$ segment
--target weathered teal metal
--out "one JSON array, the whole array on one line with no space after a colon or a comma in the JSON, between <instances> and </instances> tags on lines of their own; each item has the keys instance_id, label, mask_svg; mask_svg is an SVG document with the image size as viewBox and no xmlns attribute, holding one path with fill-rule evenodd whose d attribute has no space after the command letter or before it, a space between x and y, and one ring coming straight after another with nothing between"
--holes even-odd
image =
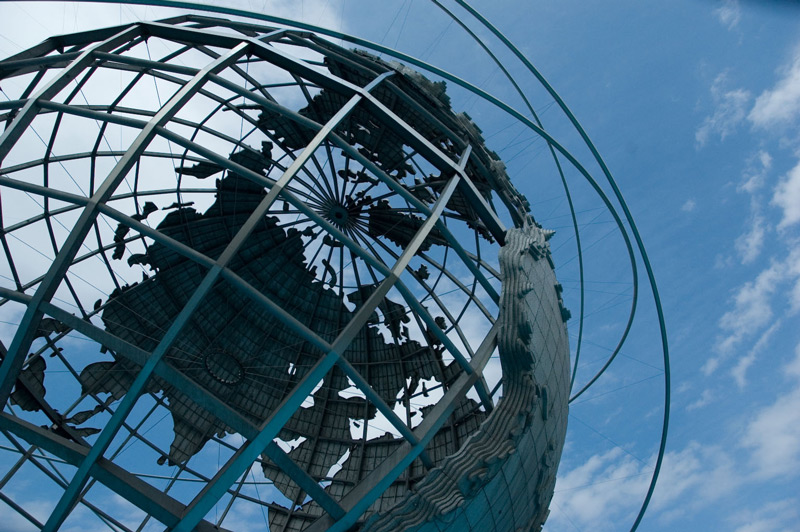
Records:
<instances>
[{"instance_id":1,"label":"weathered teal metal","mask_svg":"<svg viewBox=\"0 0 800 532\"><path fill-rule=\"evenodd\" d=\"M38 93L0 104L13 119L0 139L0 160L4 159L38 115L57 113L52 140L64 115L142 130L128 150L100 152L103 127L92 152L45 157L3 167L0 186L69 204L4 228L2 239L17 289L0 287L0 297L25 304L27 311L0 367L0 397L45 413L71 440L35 428L21 416L0 415L0 428L79 467L44 526L13 501L2 499L39 527L57 530L77 503L87 504L107 523L120 523L85 500L87 482L101 481L173 530L206 529L210 510L230 496L219 526L240 493L251 465L258 461L292 505L269 504L271 530L346 530L355 525L367 530L539 529L546 517L566 427L566 408L575 373L570 381L564 310L546 242L550 234L537 227L525 204L470 122L455 118L436 86L406 67L346 51L305 32L190 16L57 38L0 64L0 78L64 69ZM223 283L250 302L247 308L269 317L321 355L294 379L274 409L255 415L219 390L240 386L251 370L239 355L205 352L205 383L178 361L175 345L187 346L185 329L204 316ZM347 296L357 309L335 336L319 332L315 316L295 315L284 300L255 283L236 259L265 219L280 221L290 239L301 237L274 207L278 204L308 223L302 237L330 239L304 264L324 267L315 281L345 297L343 278L354 270L356 292ZM177 193L175 215L188 216L180 195L208 191L179 185L175 190L116 190L134 167L137 181L142 159L174 159L176 155L150 148L156 137L184 148L177 175L228 173L217 185L217 201L201 218L223 208L224 187L250 183L267 190L216 257L195 240L173 232L170 215L155 229L143 221L151 211L140 209L139 199ZM155 491L138 476L119 469L113 461L123 447L103 459L142 394L167 400L176 423L174 445L159 460L183 464L209 440L230 446L220 435L239 432L246 440L187 505ZM577 363L583 331L583 263L577 221L558 153L580 172L613 215L630 257L635 292L628 321L618 345L602 368L570 401L588 389L613 361L631 329L638 298L636 259L625 224L600 186L579 161L542 127L537 114L513 77L482 40L439 2L433 2L457 21L499 66L524 101L532 120L491 95L445 71L381 45L303 23L225 7L167 1L126 3L197 9L253 18L326 35L388 54L463 87L503 110L546 140L569 202L578 248L581 284ZM113 409L99 401L94 413L80 412L69 419L90 419L104 407L112 413L98 437L87 443L79 423L60 417L45 400L43 354L48 348L66 364L54 345L72 329L114 352L116 372L130 372L130 381L100 385L88 365L81 373L85 393L107 392L122 400ZM313 436L312 458L276 444L318 388L343 391L332 384L335 374L360 390L366 410L361 441L362 463L375 471L353 477L350 450L337 461L341 472L327 479L313 456L329 422ZM453 356L439 382L444 397L428 407L419 426L411 422L409 401L422 374L407 373L405 421L393 411L394 400L353 354L354 345L369 345L378 309L396 346L412 343L405 313L415 318L424 351ZM120 304L144 310L150 288L171 270L150 251L130 257L129 264L148 264L157 271L148 281L120 288L106 252L114 249L115 260L136 242L150 242L206 270L177 314L163 323L166 333L154 344L123 331L113 321ZM664 453L669 414L669 361L664 321L653 273L636 226L612 176L578 122L543 77L502 34L466 2L456 2L511 50L555 99L593 154L622 208L648 274L662 334L666 387L662 438L654 475L633 529L637 527L650 500ZM44 221L54 243L51 218L79 209L82 214L45 275L22 283L4 235ZM30 168L90 158L93 189L95 159L121 156L101 187L88 198L48 186L28 182L14 176ZM66 275L74 266L93 257L102 258L119 289L90 313L85 312ZM75 105L72 101L95 71L120 64L138 75L110 106ZM472 305L493 325L475 350L436 287L446 277L469 297L458 318ZM260 61L291 73L309 105L298 113L276 102L267 86L248 71ZM273 160L265 147L260 155L241 138L204 125L220 110L230 110L268 136L284 154ZM180 84L180 89L156 112L118 106L140 78L148 76ZM366 437L371 412L379 412L398 434L394 451L382 460L363 457L377 444ZM155 37L185 45L157 62L125 53ZM93 228L100 243L99 215L119 222L113 243L78 256ZM474 278L471 289L434 256L425 253L434 244L452 252ZM201 123L179 116L182 108L200 95L219 103ZM402 164L369 139L375 134L398 136L409 149ZM67 284L85 317L79 320L52 302L57 287ZM197 415L219 431L192 441L191 428L179 428L179 416ZM490 393L483 372L496 344L505 376ZM272 44L307 47L325 57L325 65L290 58ZM201 69L171 62L189 50L201 50L215 59ZM195 139L199 133L211 133L241 150L228 156ZM501 243L500 272L481 256L480 238ZM403 181L408 165L441 171L441 178ZM506 233L486 186L499 197L517 228ZM357 207L335 183L334 166L342 163L340 177L362 195ZM470 440L443 445L443 435L462 424L469 425ZM390 210L365 194L377 184L394 203ZM428 274L411 267L412 258L439 271L433 288L425 282ZM466 222L477 243L471 250L452 226ZM111 201L134 199L137 213L131 217L112 207ZM81 81L64 103L53 100L72 78ZM409 308L398 316L389 295L393 290ZM200 231L200 222L183 221L181 232ZM204 88L208 83L234 96L223 98ZM47 344L26 357L34 342L44 335ZM247 114L247 105L262 110L257 123ZM194 129L189 137L172 129L172 123ZM106 331L88 320L102 314ZM372 276L370 284L359 279L359 267ZM480 404L464 396L473 387ZM317 261L321 249L328 249L327 260ZM206 46L228 51L212 56ZM502 383L504 399L492 397ZM142 437L134 429L125 441ZM444 316L433 316L431 301ZM330 263L339 252L338 269ZM231 71L245 83L231 81Z\"/></svg>"}]
</instances>

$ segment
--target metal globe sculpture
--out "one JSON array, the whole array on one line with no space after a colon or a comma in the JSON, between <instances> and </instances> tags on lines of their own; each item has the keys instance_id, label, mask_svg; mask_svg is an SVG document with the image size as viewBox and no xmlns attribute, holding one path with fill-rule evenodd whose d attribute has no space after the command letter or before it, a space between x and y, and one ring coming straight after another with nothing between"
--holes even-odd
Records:
<instances>
[{"instance_id":1,"label":"metal globe sculpture","mask_svg":"<svg viewBox=\"0 0 800 532\"><path fill-rule=\"evenodd\" d=\"M0 106L7 127L0 138L0 238L3 248L0 312L16 325L0 347L0 430L21 457L3 468L0 498L36 527L54 531L85 507L112 529L224 530L242 528L240 516L256 506L271 530L539 530L547 516L566 430L570 375L565 310L547 242L553 233L541 228L470 117L451 108L444 82L433 82L405 65L337 45L309 31L191 15L61 36L0 63L0 80L13 80L20 91ZM32 463L53 482L58 494L43 523L24 502L6 495ZM132 527L98 501L111 491L138 508L139 524Z\"/></svg>"}]
</instances>

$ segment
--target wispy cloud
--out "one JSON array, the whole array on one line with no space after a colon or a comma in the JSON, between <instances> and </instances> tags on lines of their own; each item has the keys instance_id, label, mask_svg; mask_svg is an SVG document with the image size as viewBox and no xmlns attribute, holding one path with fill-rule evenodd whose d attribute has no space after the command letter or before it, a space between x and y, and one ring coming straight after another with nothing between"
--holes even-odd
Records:
<instances>
[{"instance_id":1,"label":"wispy cloud","mask_svg":"<svg viewBox=\"0 0 800 532\"><path fill-rule=\"evenodd\" d=\"M755 103L747 118L757 127L766 129L789 125L800 116L800 47L797 47L790 65L782 69L782 76L772 89L764 91L756 98Z\"/></svg>"},{"instance_id":2,"label":"wispy cloud","mask_svg":"<svg viewBox=\"0 0 800 532\"><path fill-rule=\"evenodd\" d=\"M743 179L737 190L741 192L753 193L762 187L765 183L768 172L772 166L772 157L766 150L759 150L756 154L748 159L747 165L742 175Z\"/></svg>"},{"instance_id":3,"label":"wispy cloud","mask_svg":"<svg viewBox=\"0 0 800 532\"><path fill-rule=\"evenodd\" d=\"M723 0L721 5L713 11L719 22L730 30L734 29L738 24L741 18L741 9L737 0Z\"/></svg>"},{"instance_id":4,"label":"wispy cloud","mask_svg":"<svg viewBox=\"0 0 800 532\"><path fill-rule=\"evenodd\" d=\"M709 404L713 399L713 393L708 389L703 391L698 399L688 405L685 410L690 411L695 410L701 408Z\"/></svg>"},{"instance_id":5,"label":"wispy cloud","mask_svg":"<svg viewBox=\"0 0 800 532\"><path fill-rule=\"evenodd\" d=\"M793 361L784 368L784 373L795 381L796 386L792 392L780 395L774 403L755 413L742 438L742 445L751 450L751 463L754 468L756 477L762 479L770 479L789 476L796 476L800 470L800 370L800 345L798 345Z\"/></svg>"},{"instance_id":6,"label":"wispy cloud","mask_svg":"<svg viewBox=\"0 0 800 532\"><path fill-rule=\"evenodd\" d=\"M735 367L730 371L739 388L745 388L747 380L746 377L747 372L759 355L765 348L774 334L782 326L782 321L778 320L763 333L758 340L746 355L740 358Z\"/></svg>"},{"instance_id":7,"label":"wispy cloud","mask_svg":"<svg viewBox=\"0 0 800 532\"><path fill-rule=\"evenodd\" d=\"M712 136L718 136L722 140L731 133L744 119L746 115L746 108L751 98L750 92L744 89L724 90L727 83L727 75L724 71L716 77L710 89L714 111L710 116L706 117L695 133L696 144L698 148L703 147Z\"/></svg>"},{"instance_id":8,"label":"wispy cloud","mask_svg":"<svg viewBox=\"0 0 800 532\"><path fill-rule=\"evenodd\" d=\"M691 198L686 200L686 202L682 205L681 210L685 212L691 212L695 209L696 205L696 203L694 199Z\"/></svg>"},{"instance_id":9,"label":"wispy cloud","mask_svg":"<svg viewBox=\"0 0 800 532\"><path fill-rule=\"evenodd\" d=\"M740 259L743 264L748 264L753 262L760 254L764 244L764 239L767 229L767 225L763 216L759 214L757 206L751 208L752 210L748 230L737 238L735 242L735 248Z\"/></svg>"},{"instance_id":10,"label":"wispy cloud","mask_svg":"<svg viewBox=\"0 0 800 532\"><path fill-rule=\"evenodd\" d=\"M783 210L783 215L782 219L778 225L778 229L784 229L800 221L800 161L796 166L792 168L780 182L775 189L772 201L773 204L778 206Z\"/></svg>"},{"instance_id":11,"label":"wispy cloud","mask_svg":"<svg viewBox=\"0 0 800 532\"><path fill-rule=\"evenodd\" d=\"M738 432L738 441L732 444L727 435L722 435L719 442L704 444L692 441L683 447L666 453L655 493L650 506L649 515L664 524L699 513L746 486L770 485L779 479L792 479L800 476L800 344L794 358L783 369L783 374L796 386L789 394L778 392L774 403L747 413L749 421L741 429L734 429L735 420L729 428ZM572 469L560 472L546 530L589 529L600 531L619 530L637 508L649 482L654 460L652 455L645 463L618 448L596 454ZM744 508L728 517L730 528L742 532L752 532L793 530L792 524L797 522L797 503L788 499L763 505L755 510Z\"/></svg>"},{"instance_id":12,"label":"wispy cloud","mask_svg":"<svg viewBox=\"0 0 800 532\"><path fill-rule=\"evenodd\" d=\"M780 293L789 294L783 302L789 304L788 312L792 313L800 310L800 247L791 250L785 260L772 262L769 267L761 271L753 281L746 282L737 289L732 299L733 307L722 315L719 321L719 326L723 333L716 339L715 348L718 356L710 359L703 367L703 371L707 376L716 370L721 360L733 354L734 349L746 339L758 335L773 322L775 314L773 309L775 294Z\"/></svg>"},{"instance_id":13,"label":"wispy cloud","mask_svg":"<svg viewBox=\"0 0 800 532\"><path fill-rule=\"evenodd\" d=\"M735 532L788 532L795 529L796 524L800 521L800 502L796 499L785 499L771 502L755 510L745 509L734 514L730 520L736 527Z\"/></svg>"},{"instance_id":14,"label":"wispy cloud","mask_svg":"<svg viewBox=\"0 0 800 532\"><path fill-rule=\"evenodd\" d=\"M559 530L572 529L574 525L581 529L591 529L596 531L619 530L619 523L636 510L649 483L653 467L652 459L647 463L640 462L618 448L593 456L583 464L565 473L560 473L546 530ZM686 512L692 512L735 490L741 484L729 455L720 446L705 446L692 442L679 451L668 452L665 456L658 485L650 507L652 512L661 514L662 519L671 520ZM691 502L674 504L679 498Z\"/></svg>"},{"instance_id":15,"label":"wispy cloud","mask_svg":"<svg viewBox=\"0 0 800 532\"><path fill-rule=\"evenodd\" d=\"M546 524L546 530L566 529L570 521L582 529L591 524L594 530L612 530L615 519L635 506L637 500L647 488L649 468L644 464L639 463L623 453L621 449L616 448L604 453L595 455L579 466L565 473L560 473L551 507L551 515Z\"/></svg>"},{"instance_id":16,"label":"wispy cloud","mask_svg":"<svg viewBox=\"0 0 800 532\"><path fill-rule=\"evenodd\" d=\"M719 326L728 334L717 343L717 350L724 353L740 343L744 338L753 334L765 326L771 321L773 314L771 299L779 284L785 276L783 263L773 263L770 267L762 271L755 280L746 283L738 289L734 297L734 306L720 318Z\"/></svg>"}]
</instances>

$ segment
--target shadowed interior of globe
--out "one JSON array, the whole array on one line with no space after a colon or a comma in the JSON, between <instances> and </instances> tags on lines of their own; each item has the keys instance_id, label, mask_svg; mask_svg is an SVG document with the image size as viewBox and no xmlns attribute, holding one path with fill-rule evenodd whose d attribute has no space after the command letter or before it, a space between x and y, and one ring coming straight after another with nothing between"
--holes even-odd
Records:
<instances>
[{"instance_id":1,"label":"shadowed interior of globe","mask_svg":"<svg viewBox=\"0 0 800 532\"><path fill-rule=\"evenodd\" d=\"M87 446L100 433L150 357L163 348L163 358L104 456L181 502L201 498L203 483L225 471L252 436L280 421L280 429L252 467L238 476L206 518L224 528L230 510L249 503L268 509L270 530L302 530L330 509L297 480L296 469L336 501L342 501L382 463L390 463L420 441L415 429L428 419L433 429L419 451L365 511L364 519L394 506L479 430L503 391L495 340L500 278L497 253L506 236L498 217L514 225L534 225L525 199L511 185L501 164L469 117L452 111L443 81L435 83L404 66L300 32L187 17L166 28L151 28L94 54L81 72L35 119L3 163L3 242L8 264L2 273L23 294L47 282L48 264L72 244L75 252L39 322L8 407L21 422L46 426L53 436ZM222 28L268 44L269 53L256 53L251 45L205 79L187 100L181 94L210 62L221 61L235 50L209 36ZM88 197L98 194L133 150L135 159L111 186L96 215L77 244L68 242ZM22 98L52 77L57 60L12 70ZM87 34L66 40L58 54L78 55L109 36ZM154 119L175 101L174 111L142 145L138 122ZM5 295L6 316L20 322L19 302ZM45 242L46 261L25 249L24 242ZM543 240L528 245L535 258L550 258ZM101 487L92 480L85 489L85 501ZM310 394L293 393L310 382ZM537 387L531 397L548 397ZM332 357L332 369L319 370Z\"/></svg>"}]
</instances>

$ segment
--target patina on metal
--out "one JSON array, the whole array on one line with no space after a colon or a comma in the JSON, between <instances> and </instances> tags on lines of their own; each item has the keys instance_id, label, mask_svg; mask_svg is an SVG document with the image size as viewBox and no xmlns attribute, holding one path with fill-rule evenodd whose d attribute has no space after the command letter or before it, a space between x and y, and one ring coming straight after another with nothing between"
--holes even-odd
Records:
<instances>
[{"instance_id":1,"label":"patina on metal","mask_svg":"<svg viewBox=\"0 0 800 532\"><path fill-rule=\"evenodd\" d=\"M28 83L17 99L0 104L8 126L0 139L1 189L42 199L44 212L3 226L2 241L15 286L2 286L3 301L25 304L25 312L0 366L0 397L13 408L0 416L0 426L13 441L24 442L76 467L47 523L38 523L23 507L17 510L45 530L57 530L77 504L85 504L110 526L120 523L88 499L85 490L98 481L174 531L223 527L237 499L266 507L271 530L539 530L546 518L565 435L570 382L567 318L547 241L553 233L541 228L469 115L452 110L444 81L433 82L407 66L340 46L305 31L191 15L59 37L0 63L0 75ZM50 236L54 253L43 274L30 273L16 263L7 237L30 230ZM118 458L128 442L141 442L143 468L178 468L163 491L147 481L153 474L124 467ZM85 124L92 149L67 154L53 150L70 133L62 123ZM247 498L243 492L253 464L281 496L270 500ZM168 413L172 422L168 445L148 440L141 428L155 412ZM201 473L201 455L211 444L227 450L214 474ZM187 500L169 494L183 472L203 483ZM75 376L81 389L53 391L53 365ZM97 343L88 358L63 340L75 332ZM50 147L32 146L25 132L49 123ZM110 72L127 80L110 99L97 92ZM485 373L494 352L498 354L503 378L490 386ZM132 134L124 147L106 133L114 127ZM45 414L52 426L40 429L32 415ZM150 57L157 42L168 50L161 58ZM154 88L158 104L136 94ZM70 224L65 236L52 228L64 220ZM146 401L154 406L147 415L137 412ZM76 286L83 279L95 292Z\"/></svg>"}]
</instances>

